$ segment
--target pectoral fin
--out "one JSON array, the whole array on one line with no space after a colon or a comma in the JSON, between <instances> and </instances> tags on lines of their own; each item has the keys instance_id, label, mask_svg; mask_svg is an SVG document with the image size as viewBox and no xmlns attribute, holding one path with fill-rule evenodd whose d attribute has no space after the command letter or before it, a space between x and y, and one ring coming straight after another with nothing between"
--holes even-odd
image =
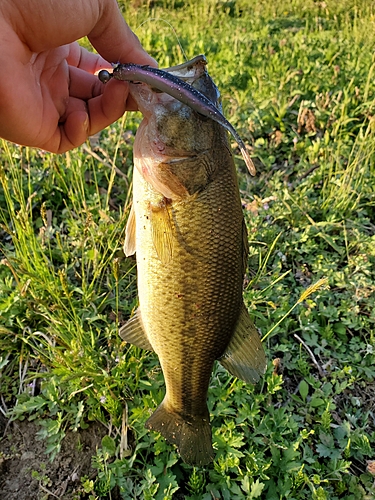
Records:
<instances>
[{"instance_id":1,"label":"pectoral fin","mask_svg":"<svg viewBox=\"0 0 375 500\"><path fill-rule=\"evenodd\" d=\"M135 313L134 316L129 319L126 324L121 327L119 331L120 337L127 342L137 346L143 349L153 351L153 348L150 343L144 329L140 309L138 308Z\"/></svg>"},{"instance_id":2,"label":"pectoral fin","mask_svg":"<svg viewBox=\"0 0 375 500\"><path fill-rule=\"evenodd\" d=\"M164 264L168 264L172 258L173 248L173 227L168 208L167 203L164 198L158 205L150 204L150 215L152 234L152 238L154 246L160 260Z\"/></svg>"},{"instance_id":3,"label":"pectoral fin","mask_svg":"<svg viewBox=\"0 0 375 500\"><path fill-rule=\"evenodd\" d=\"M125 233L124 252L127 257L135 254L136 250L136 224L134 208L132 205L130 212L127 222Z\"/></svg>"},{"instance_id":4,"label":"pectoral fin","mask_svg":"<svg viewBox=\"0 0 375 500\"><path fill-rule=\"evenodd\" d=\"M264 350L258 333L252 321L244 304L243 304L241 312L235 331L225 352L219 361L231 374L243 380L248 383L256 383L264 373L266 369L266 360Z\"/></svg>"}]
</instances>

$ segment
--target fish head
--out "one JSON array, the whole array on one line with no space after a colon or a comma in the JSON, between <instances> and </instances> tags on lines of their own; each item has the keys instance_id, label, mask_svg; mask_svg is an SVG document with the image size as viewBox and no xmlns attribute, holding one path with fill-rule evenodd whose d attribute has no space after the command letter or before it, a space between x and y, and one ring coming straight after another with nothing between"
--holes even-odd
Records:
<instances>
[{"instance_id":1,"label":"fish head","mask_svg":"<svg viewBox=\"0 0 375 500\"><path fill-rule=\"evenodd\" d=\"M141 174L154 188L158 192L167 198L174 199L182 196L185 192L184 188L176 189L176 181L171 173L171 164L174 172L189 164L189 160L200 157L212 149L216 134L220 127L214 122L168 94L155 89L145 83L130 83L130 94L135 99L144 118L137 132L134 147L134 162L136 167ZM207 97L217 108L221 111L220 93L206 69L206 60L204 56L198 56L190 61L164 70L181 79L182 84L187 82Z\"/></svg>"}]
</instances>

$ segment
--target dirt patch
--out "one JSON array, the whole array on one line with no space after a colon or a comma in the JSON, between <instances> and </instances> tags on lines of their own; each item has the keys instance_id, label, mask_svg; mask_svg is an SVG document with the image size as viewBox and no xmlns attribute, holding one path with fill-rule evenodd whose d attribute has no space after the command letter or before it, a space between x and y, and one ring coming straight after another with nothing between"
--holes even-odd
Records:
<instances>
[{"instance_id":1,"label":"dirt patch","mask_svg":"<svg viewBox=\"0 0 375 500\"><path fill-rule=\"evenodd\" d=\"M36 434L40 427L33 422L23 421L16 421L9 424L0 417L0 500L49 500L55 498L67 500L84 499L90 496L84 493L81 483L81 477L86 476L93 478L97 473L91 466L91 459L101 442L101 438L106 434L106 429L98 424L94 424L87 429L76 432L68 432L63 441L61 451L51 464L45 452L45 442L37 439Z\"/></svg>"}]
</instances>

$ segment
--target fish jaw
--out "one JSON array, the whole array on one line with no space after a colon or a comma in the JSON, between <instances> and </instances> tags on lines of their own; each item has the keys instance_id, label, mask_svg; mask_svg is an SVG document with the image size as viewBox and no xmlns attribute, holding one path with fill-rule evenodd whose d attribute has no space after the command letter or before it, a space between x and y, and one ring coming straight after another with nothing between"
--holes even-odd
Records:
<instances>
[{"instance_id":1,"label":"fish jaw","mask_svg":"<svg viewBox=\"0 0 375 500\"><path fill-rule=\"evenodd\" d=\"M219 125L212 122L184 104L165 93L156 92L146 84L142 83L130 84L130 91L144 117L136 135L134 146L134 165L147 182L151 184L156 191L162 194L165 198L173 200L177 199L181 200L188 192L175 174L176 170L187 160L197 158L197 162L204 161L204 157L213 147L218 131L222 133L226 144L226 135ZM183 73L185 79L192 85L196 87L218 106L219 92L204 68L200 61L188 72L180 70L175 73Z\"/></svg>"},{"instance_id":2,"label":"fish jaw","mask_svg":"<svg viewBox=\"0 0 375 500\"><path fill-rule=\"evenodd\" d=\"M165 142L163 134L160 134L156 127L156 117L144 118L138 129L133 149L134 153L134 165L136 169L142 176L154 189L158 193L167 199L174 200L183 198L187 193L184 187L173 174L173 171L186 160L193 158L205 152L198 149L196 152L183 147L183 145L177 148Z\"/></svg>"}]
</instances>

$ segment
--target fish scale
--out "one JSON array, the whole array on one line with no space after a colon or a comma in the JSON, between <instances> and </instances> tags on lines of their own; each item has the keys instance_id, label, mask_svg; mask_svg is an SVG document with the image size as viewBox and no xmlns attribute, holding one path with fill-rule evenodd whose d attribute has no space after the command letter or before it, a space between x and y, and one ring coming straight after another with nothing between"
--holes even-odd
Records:
<instances>
[{"instance_id":1,"label":"fish scale","mask_svg":"<svg viewBox=\"0 0 375 500\"><path fill-rule=\"evenodd\" d=\"M208 386L214 360L221 356L227 344L228 336L232 333L241 305L243 273L242 266L242 215L241 206L232 172L227 170L192 201L188 199L171 205L171 215L175 225L184 236L184 245L175 245L172 262L165 264L161 262L153 246L151 226L151 219L147 219L137 234L137 246L153 249L138 261L138 286L143 322L150 341L161 362L171 400L185 399L193 409L204 407L206 395L201 390L202 384L191 383L191 376L204 377L204 386ZM138 190L134 196L135 211L146 213L149 187L136 170L134 182ZM190 396L191 389L182 391L175 382L179 379L186 380L185 386L199 387L200 397ZM186 371L184 365L176 373L176 364L187 357L195 369ZM202 239L202 221L213 228L207 238ZM172 336L168 332L182 332L183 339ZM170 354L170 359L163 356L164 350ZM190 205L193 201L195 207L192 213ZM225 193L224 203L219 201ZM175 410L183 412L181 405ZM167 373L174 375L170 384L171 379Z\"/></svg>"},{"instance_id":2,"label":"fish scale","mask_svg":"<svg viewBox=\"0 0 375 500\"><path fill-rule=\"evenodd\" d=\"M225 131L219 124L201 116L186 105L162 93L156 93L150 88L131 85L130 90L145 118L137 132L134 147L133 208L128 222L125 247L126 255L136 252L139 307L136 313L120 331L122 338L141 347L154 350L159 358L166 385L165 399L145 424L148 428L161 432L165 438L177 446L183 460L193 465L205 465L214 458L207 403L207 394L214 361L218 359L231 373L249 382L256 382L264 371L266 363L258 332L254 327L243 303L242 291L248 248L246 228L244 223L235 167ZM192 84L208 95L215 95L216 88L203 66L193 67Z\"/></svg>"}]
</instances>

